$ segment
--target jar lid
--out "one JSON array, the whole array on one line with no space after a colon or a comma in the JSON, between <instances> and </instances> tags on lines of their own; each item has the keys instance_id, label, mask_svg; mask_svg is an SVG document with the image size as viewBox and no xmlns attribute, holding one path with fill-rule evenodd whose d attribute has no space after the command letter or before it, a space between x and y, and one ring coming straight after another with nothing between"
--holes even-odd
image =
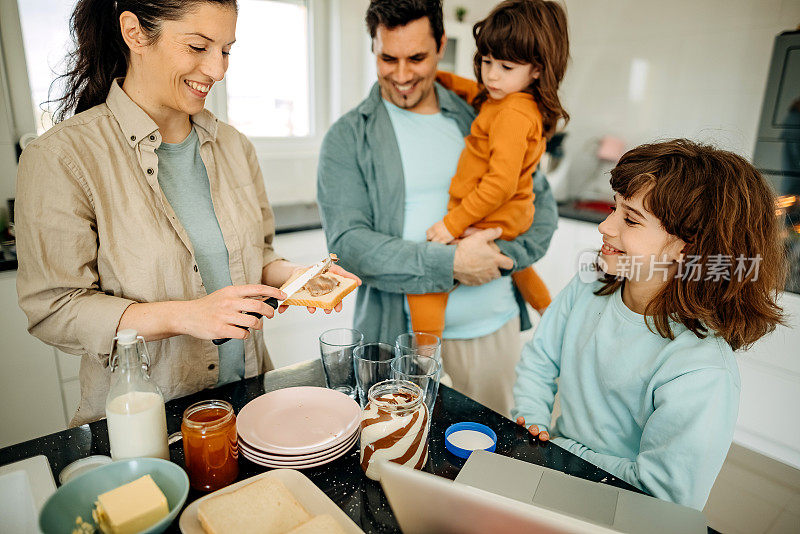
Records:
<instances>
[{"instance_id":1,"label":"jar lid","mask_svg":"<svg viewBox=\"0 0 800 534\"><path fill-rule=\"evenodd\" d=\"M67 483L70 480L91 470L101 466L112 462L112 458L104 455L94 455L74 461L62 469L58 476L60 485Z\"/></svg>"},{"instance_id":2,"label":"jar lid","mask_svg":"<svg viewBox=\"0 0 800 534\"><path fill-rule=\"evenodd\" d=\"M485 450L491 452L495 451L498 437L495 432L490 428L479 423L471 422L460 422L452 425L448 427L445 433L445 446L448 451L460 458L468 458L474 450Z\"/></svg>"},{"instance_id":3,"label":"jar lid","mask_svg":"<svg viewBox=\"0 0 800 534\"><path fill-rule=\"evenodd\" d=\"M137 331L134 329L123 329L118 332L117 335L118 342L121 344L131 344L136 342L137 338Z\"/></svg>"}]
</instances>

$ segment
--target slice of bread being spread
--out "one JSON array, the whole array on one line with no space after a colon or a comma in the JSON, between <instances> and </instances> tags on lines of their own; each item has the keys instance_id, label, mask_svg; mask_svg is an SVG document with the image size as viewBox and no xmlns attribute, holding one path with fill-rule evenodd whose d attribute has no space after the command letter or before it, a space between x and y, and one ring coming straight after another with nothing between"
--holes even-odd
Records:
<instances>
[{"instance_id":1,"label":"slice of bread being spread","mask_svg":"<svg viewBox=\"0 0 800 534\"><path fill-rule=\"evenodd\" d=\"M317 534L321 533L330 534L345 534L345 532L332 516L325 514L314 517L311 521L310 521L290 531L288 534Z\"/></svg>"},{"instance_id":2,"label":"slice of bread being spread","mask_svg":"<svg viewBox=\"0 0 800 534\"><path fill-rule=\"evenodd\" d=\"M324 309L332 309L341 302L343 298L357 287L357 282L352 279L328 272L324 276L333 278L339 283L331 292L318 296L311 295L306 287L303 288L292 295L281 304L290 305L314 307ZM293 276L283 285L281 289L287 285L303 272L298 272Z\"/></svg>"},{"instance_id":3,"label":"slice of bread being spread","mask_svg":"<svg viewBox=\"0 0 800 534\"><path fill-rule=\"evenodd\" d=\"M282 482L268 478L262 478L235 491L211 497L199 504L198 517L206 534L283 534L309 521L312 517L299 503Z\"/></svg>"}]
</instances>

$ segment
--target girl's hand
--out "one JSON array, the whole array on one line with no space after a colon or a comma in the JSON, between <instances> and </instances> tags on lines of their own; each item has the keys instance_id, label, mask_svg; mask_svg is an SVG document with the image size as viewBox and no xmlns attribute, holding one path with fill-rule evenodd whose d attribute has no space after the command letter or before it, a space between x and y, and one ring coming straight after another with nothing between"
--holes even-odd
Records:
<instances>
[{"instance_id":1,"label":"girl's hand","mask_svg":"<svg viewBox=\"0 0 800 534\"><path fill-rule=\"evenodd\" d=\"M272 319L275 310L262 301L270 297L282 299L287 296L277 288L259 284L250 285L227 286L199 299L184 302L181 316L174 318L177 322L177 332L201 339L212 339L223 338L246 339L249 335L249 331L238 327L261 329L263 325L263 320L247 314L244 312L255 312Z\"/></svg>"},{"instance_id":2,"label":"girl's hand","mask_svg":"<svg viewBox=\"0 0 800 534\"><path fill-rule=\"evenodd\" d=\"M432 226L426 231L426 236L427 240L440 243L447 244L454 240L454 236L449 231L444 223L440 220Z\"/></svg>"},{"instance_id":3,"label":"girl's hand","mask_svg":"<svg viewBox=\"0 0 800 534\"><path fill-rule=\"evenodd\" d=\"M360 278L337 265L333 264L329 269L329 272L343 277L352 279L356 281L359 287L362 283ZM278 309L278 313L284 313L290 306L281 305ZM341 302L335 306L333 310L339 313L342 309L342 305ZM308 313L315 313L317 308L313 307L307 307ZM300 270L305 271L308 267L301 267L296 270ZM326 314L330 314L331 310L328 309L324 310Z\"/></svg>"},{"instance_id":4,"label":"girl's hand","mask_svg":"<svg viewBox=\"0 0 800 534\"><path fill-rule=\"evenodd\" d=\"M536 439L542 442L549 441L550 437L547 430L540 430L537 425L531 425L528 429L529 433ZM525 428L525 421L523 416L519 416L516 421L517 424Z\"/></svg>"}]
</instances>

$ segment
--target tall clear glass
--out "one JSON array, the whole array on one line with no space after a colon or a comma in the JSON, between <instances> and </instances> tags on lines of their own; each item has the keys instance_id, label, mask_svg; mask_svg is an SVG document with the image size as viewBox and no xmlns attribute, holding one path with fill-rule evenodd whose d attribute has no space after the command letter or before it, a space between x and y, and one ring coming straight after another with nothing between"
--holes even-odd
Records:
<instances>
[{"instance_id":1,"label":"tall clear glass","mask_svg":"<svg viewBox=\"0 0 800 534\"><path fill-rule=\"evenodd\" d=\"M395 356L394 347L383 343L369 343L355 347L353 355L353 362L359 399L362 409L367 403L369 390L375 384L391 377L391 362Z\"/></svg>"},{"instance_id":2,"label":"tall clear glass","mask_svg":"<svg viewBox=\"0 0 800 534\"><path fill-rule=\"evenodd\" d=\"M328 388L342 392L354 399L356 398L355 379L353 360L353 352L363 341L363 334L357 330L345 328L339 328L323 332L319 338L321 358Z\"/></svg>"},{"instance_id":3,"label":"tall clear glass","mask_svg":"<svg viewBox=\"0 0 800 534\"><path fill-rule=\"evenodd\" d=\"M111 385L106 402L106 412L111 455L114 460L137 457L155 457L169 460L165 408L164 399L158 387L150 378L148 372L150 361L144 338L131 329L119 331L112 344L110 365L112 372Z\"/></svg>"},{"instance_id":4,"label":"tall clear glass","mask_svg":"<svg viewBox=\"0 0 800 534\"><path fill-rule=\"evenodd\" d=\"M391 361L392 379L405 380L411 382L417 385L421 388L424 401L430 414L432 414L436 399L441 376L442 363L432 357L415 355L417 356L400 356Z\"/></svg>"},{"instance_id":5,"label":"tall clear glass","mask_svg":"<svg viewBox=\"0 0 800 534\"><path fill-rule=\"evenodd\" d=\"M407 355L418 356L425 356L433 358L441 362L441 339L437 336L432 334L421 332L410 332L399 335L396 339L395 344L395 350L398 357Z\"/></svg>"}]
</instances>

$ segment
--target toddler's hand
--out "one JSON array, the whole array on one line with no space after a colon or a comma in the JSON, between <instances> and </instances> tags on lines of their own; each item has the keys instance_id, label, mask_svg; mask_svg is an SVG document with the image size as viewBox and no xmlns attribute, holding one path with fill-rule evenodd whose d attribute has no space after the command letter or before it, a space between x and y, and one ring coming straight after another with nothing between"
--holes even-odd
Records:
<instances>
[{"instance_id":1,"label":"toddler's hand","mask_svg":"<svg viewBox=\"0 0 800 534\"><path fill-rule=\"evenodd\" d=\"M548 431L544 430L540 431L539 427L536 425L531 425L528 429L529 433L533 436L534 439L538 439L543 442L549 441L550 437ZM519 425L525 427L525 421L523 416L519 416L515 422Z\"/></svg>"},{"instance_id":2,"label":"toddler's hand","mask_svg":"<svg viewBox=\"0 0 800 534\"><path fill-rule=\"evenodd\" d=\"M438 221L426 231L426 236L427 240L440 243L447 244L453 241L454 237L448 230L443 221Z\"/></svg>"}]
</instances>

